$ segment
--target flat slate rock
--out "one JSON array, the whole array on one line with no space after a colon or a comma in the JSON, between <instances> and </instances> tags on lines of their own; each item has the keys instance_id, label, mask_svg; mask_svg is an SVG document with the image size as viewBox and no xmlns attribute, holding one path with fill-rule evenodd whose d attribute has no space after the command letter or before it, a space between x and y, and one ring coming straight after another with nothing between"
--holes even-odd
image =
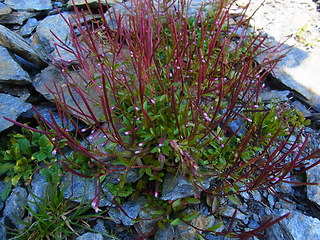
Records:
<instances>
[{"instance_id":1,"label":"flat slate rock","mask_svg":"<svg viewBox=\"0 0 320 240\"><path fill-rule=\"evenodd\" d=\"M60 42L55 38L57 37L63 42L67 44L67 45L71 45L71 40L70 29L68 25L64 20L63 17L67 19L71 17L71 13L62 13L62 17L60 14L48 16L41 21L36 28L36 32L32 36L32 41L31 46L35 49L39 51L43 52L47 54L52 54L55 50L54 41L58 43ZM51 33L54 32L55 36Z\"/></svg>"},{"instance_id":2,"label":"flat slate rock","mask_svg":"<svg viewBox=\"0 0 320 240\"><path fill-rule=\"evenodd\" d=\"M12 9L4 4L0 2L0 16L7 15L11 13Z\"/></svg>"},{"instance_id":3,"label":"flat slate rock","mask_svg":"<svg viewBox=\"0 0 320 240\"><path fill-rule=\"evenodd\" d=\"M320 45L319 41L320 37L320 16L315 2L311 0L279 1L268 0L256 0L251 2L247 12L247 16L254 14L251 24L254 28L269 36L267 44L269 47L279 43L286 43L285 47L291 47L291 49L274 70L275 76L283 84L288 88L297 92L307 99L305 102L312 106L316 111L320 112L320 79L319 75ZM237 0L233 8L243 9L250 0ZM260 8L256 11L259 6Z\"/></svg>"},{"instance_id":4,"label":"flat slate rock","mask_svg":"<svg viewBox=\"0 0 320 240\"><path fill-rule=\"evenodd\" d=\"M87 2L89 6L91 9L98 8L99 8L99 1L97 0L87 0ZM86 7L86 1L84 0L74 0L74 4L78 7L80 6L81 7ZM73 4L72 0L69 0L67 4L67 8L69 9L73 9ZM106 2L105 1L101 1L102 6L106 6ZM112 0L108 1L108 4L114 3L115 1L116 0Z\"/></svg>"},{"instance_id":5,"label":"flat slate rock","mask_svg":"<svg viewBox=\"0 0 320 240\"><path fill-rule=\"evenodd\" d=\"M18 34L1 25L0 26L0 44L19 56L30 62L40 66L47 66L47 64L44 56L40 53L36 51Z\"/></svg>"},{"instance_id":6,"label":"flat slate rock","mask_svg":"<svg viewBox=\"0 0 320 240\"><path fill-rule=\"evenodd\" d=\"M51 0L5 0L5 4L15 10L37 11L49 10L53 8L51 2Z\"/></svg>"},{"instance_id":7,"label":"flat slate rock","mask_svg":"<svg viewBox=\"0 0 320 240\"><path fill-rule=\"evenodd\" d=\"M6 48L0 45L0 83L10 83L20 85L31 84L31 80L27 72L24 70L22 68L18 63L13 54L9 52Z\"/></svg>"},{"instance_id":8,"label":"flat slate rock","mask_svg":"<svg viewBox=\"0 0 320 240\"><path fill-rule=\"evenodd\" d=\"M11 14L1 16L0 14L0 24L5 25L23 25L26 20L37 15L39 13L35 12L19 11L14 11L10 13Z\"/></svg>"},{"instance_id":9,"label":"flat slate rock","mask_svg":"<svg viewBox=\"0 0 320 240\"><path fill-rule=\"evenodd\" d=\"M7 117L14 120L23 112L25 112L31 109L32 105L29 103L27 103L16 97L14 97L8 94L0 93L0 132L12 126L14 124L4 119L3 118L3 117Z\"/></svg>"}]
</instances>

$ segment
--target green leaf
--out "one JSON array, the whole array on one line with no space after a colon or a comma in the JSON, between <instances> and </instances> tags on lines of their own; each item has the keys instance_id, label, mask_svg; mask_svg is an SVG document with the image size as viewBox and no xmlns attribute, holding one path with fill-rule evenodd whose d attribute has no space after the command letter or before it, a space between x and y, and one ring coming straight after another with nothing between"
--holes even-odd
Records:
<instances>
[{"instance_id":1,"label":"green leaf","mask_svg":"<svg viewBox=\"0 0 320 240\"><path fill-rule=\"evenodd\" d=\"M7 172L15 166L15 164L11 163L4 163L0 164L0 175L1 175Z\"/></svg>"},{"instance_id":2,"label":"green leaf","mask_svg":"<svg viewBox=\"0 0 320 240\"><path fill-rule=\"evenodd\" d=\"M158 221L157 225L158 225L159 228L164 230L165 228L165 227L162 221Z\"/></svg>"},{"instance_id":3,"label":"green leaf","mask_svg":"<svg viewBox=\"0 0 320 240\"><path fill-rule=\"evenodd\" d=\"M188 222L189 221L193 220L194 219L199 215L199 211L196 211L191 214L187 215L183 217L183 220Z\"/></svg>"},{"instance_id":4,"label":"green leaf","mask_svg":"<svg viewBox=\"0 0 320 240\"><path fill-rule=\"evenodd\" d=\"M11 192L12 185L10 184L12 183L7 183L7 185L4 189L0 195L0 198L2 202L5 202L6 201L8 197Z\"/></svg>"},{"instance_id":5,"label":"green leaf","mask_svg":"<svg viewBox=\"0 0 320 240\"><path fill-rule=\"evenodd\" d=\"M19 138L21 139L17 139L17 141L20 147L20 149L22 152L24 154L28 156L30 156L32 154L31 151L31 146L30 141L26 138Z\"/></svg>"},{"instance_id":6,"label":"green leaf","mask_svg":"<svg viewBox=\"0 0 320 240\"><path fill-rule=\"evenodd\" d=\"M227 198L233 203L239 206L240 204L241 206L241 203L238 198L232 195L227 196Z\"/></svg>"},{"instance_id":7,"label":"green leaf","mask_svg":"<svg viewBox=\"0 0 320 240\"><path fill-rule=\"evenodd\" d=\"M39 151L39 152L34 153L32 156L33 157L39 161L42 161L46 159L47 157L48 156L44 153Z\"/></svg>"},{"instance_id":8,"label":"green leaf","mask_svg":"<svg viewBox=\"0 0 320 240\"><path fill-rule=\"evenodd\" d=\"M180 224L181 222L182 221L178 218L177 218L171 222L170 225L171 225L175 226Z\"/></svg>"},{"instance_id":9,"label":"green leaf","mask_svg":"<svg viewBox=\"0 0 320 240\"><path fill-rule=\"evenodd\" d=\"M199 233L197 231L196 234L197 235L199 240L204 240L203 236Z\"/></svg>"},{"instance_id":10,"label":"green leaf","mask_svg":"<svg viewBox=\"0 0 320 240\"><path fill-rule=\"evenodd\" d=\"M120 154L118 154L118 159L122 164L126 166L130 166L130 161L126 159Z\"/></svg>"},{"instance_id":11,"label":"green leaf","mask_svg":"<svg viewBox=\"0 0 320 240\"><path fill-rule=\"evenodd\" d=\"M192 204L199 204L200 202L200 200L195 198L186 198L183 200L187 203Z\"/></svg>"},{"instance_id":12,"label":"green leaf","mask_svg":"<svg viewBox=\"0 0 320 240\"><path fill-rule=\"evenodd\" d=\"M215 224L211 227L208 228L207 231L213 231L214 232L218 229L223 225L223 223L221 220L219 223Z\"/></svg>"},{"instance_id":13,"label":"green leaf","mask_svg":"<svg viewBox=\"0 0 320 240\"><path fill-rule=\"evenodd\" d=\"M20 178L22 177L18 175L15 175L11 180L13 186L17 186L18 183Z\"/></svg>"},{"instance_id":14,"label":"green leaf","mask_svg":"<svg viewBox=\"0 0 320 240\"><path fill-rule=\"evenodd\" d=\"M46 136L47 135L42 135L39 140L39 143L40 147L44 147L52 145L52 144Z\"/></svg>"},{"instance_id":15,"label":"green leaf","mask_svg":"<svg viewBox=\"0 0 320 240\"><path fill-rule=\"evenodd\" d=\"M181 199L177 199L179 200L175 200L172 204L172 207L175 209L180 208L182 205L182 200Z\"/></svg>"},{"instance_id":16,"label":"green leaf","mask_svg":"<svg viewBox=\"0 0 320 240\"><path fill-rule=\"evenodd\" d=\"M9 156L11 159L12 160L16 160L20 158L21 156L20 152L20 148L18 144L15 144L9 151Z\"/></svg>"},{"instance_id":17,"label":"green leaf","mask_svg":"<svg viewBox=\"0 0 320 240\"><path fill-rule=\"evenodd\" d=\"M158 152L159 147L158 149L158 147L154 147L151 151L151 153L155 153Z\"/></svg>"}]
</instances>

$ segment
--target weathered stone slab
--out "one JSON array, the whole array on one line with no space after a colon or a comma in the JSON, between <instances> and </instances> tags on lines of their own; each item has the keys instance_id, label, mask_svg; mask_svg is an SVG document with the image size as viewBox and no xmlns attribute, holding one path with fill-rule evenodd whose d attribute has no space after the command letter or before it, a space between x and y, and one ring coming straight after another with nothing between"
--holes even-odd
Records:
<instances>
[{"instance_id":1,"label":"weathered stone slab","mask_svg":"<svg viewBox=\"0 0 320 240\"><path fill-rule=\"evenodd\" d=\"M53 8L52 7L51 0L10 0L5 0L5 4L15 10L37 11L49 10Z\"/></svg>"},{"instance_id":2,"label":"weathered stone slab","mask_svg":"<svg viewBox=\"0 0 320 240\"><path fill-rule=\"evenodd\" d=\"M8 49L12 52L27 60L32 63L45 67L47 64L44 57L40 53L36 51L19 35L13 32L7 28L1 25L0 26L0 44L7 48Z\"/></svg>"},{"instance_id":3,"label":"weathered stone slab","mask_svg":"<svg viewBox=\"0 0 320 240\"><path fill-rule=\"evenodd\" d=\"M56 38L57 37L63 42L71 46L71 39L70 30L68 24L64 21L63 16L67 19L71 17L71 13L64 13L61 15L56 15L48 16L41 21L38 25L35 32L32 37L32 41L31 46L35 49L41 52L52 55L55 49L54 41L58 42Z\"/></svg>"},{"instance_id":4,"label":"weathered stone slab","mask_svg":"<svg viewBox=\"0 0 320 240\"><path fill-rule=\"evenodd\" d=\"M74 98L77 101L77 104L74 101L68 89L65 78L61 74L59 69L52 65L42 70L36 77L33 83L33 85L37 91L41 93L47 99L52 102L54 101L54 96L50 93L49 88L54 94L58 93L55 88L55 83L58 87L60 96L63 96L60 94L64 94L64 98L67 104L73 108L78 109L77 105L82 109L85 114L89 114L89 111L80 96L76 91L71 90ZM100 99L97 95L95 90L92 90L88 96L89 101L88 102L94 114L98 119L104 116L103 109L96 103L100 103ZM69 73L71 74L73 80L79 84L85 84L83 79L78 72L73 72Z\"/></svg>"},{"instance_id":5,"label":"weathered stone slab","mask_svg":"<svg viewBox=\"0 0 320 240\"><path fill-rule=\"evenodd\" d=\"M87 0L87 2L90 8L92 9L99 8L99 1L97 0ZM74 4L78 7L86 7L86 1L84 0L74 0ZM67 9L72 10L73 8L73 4L72 0L69 0L67 4ZM108 4L111 4L115 2L115 0L112 0L108 1ZM106 6L106 2L105 1L101 1L102 6Z\"/></svg>"},{"instance_id":6,"label":"weathered stone slab","mask_svg":"<svg viewBox=\"0 0 320 240\"><path fill-rule=\"evenodd\" d=\"M13 83L18 85L31 84L31 80L27 72L23 70L16 60L12 53L11 53L4 47L0 45L0 83Z\"/></svg>"},{"instance_id":7,"label":"weathered stone slab","mask_svg":"<svg viewBox=\"0 0 320 240\"><path fill-rule=\"evenodd\" d=\"M14 24L23 25L24 22L28 19L37 15L39 13L35 12L19 11L14 11L7 15L0 16L0 24L6 25L10 25Z\"/></svg>"},{"instance_id":8,"label":"weathered stone slab","mask_svg":"<svg viewBox=\"0 0 320 240\"><path fill-rule=\"evenodd\" d=\"M35 18L29 18L28 20L22 27L19 31L19 33L20 33L22 37L26 37L30 36L34 29L37 27L38 23L37 19Z\"/></svg>"},{"instance_id":9,"label":"weathered stone slab","mask_svg":"<svg viewBox=\"0 0 320 240\"><path fill-rule=\"evenodd\" d=\"M11 13L12 9L4 4L0 2L0 16L7 15Z\"/></svg>"},{"instance_id":10,"label":"weathered stone slab","mask_svg":"<svg viewBox=\"0 0 320 240\"><path fill-rule=\"evenodd\" d=\"M30 103L26 103L20 99L7 94L1 93L0 94L0 132L12 126L14 124L2 118L5 117L9 118L15 120L16 120L19 115L23 112L25 112L31 109L32 105Z\"/></svg>"}]
</instances>

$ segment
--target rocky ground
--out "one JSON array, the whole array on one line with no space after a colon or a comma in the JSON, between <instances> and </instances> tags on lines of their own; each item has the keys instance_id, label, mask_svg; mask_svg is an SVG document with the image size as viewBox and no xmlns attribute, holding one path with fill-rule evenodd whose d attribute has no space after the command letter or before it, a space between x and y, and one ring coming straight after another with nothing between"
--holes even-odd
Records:
<instances>
[{"instance_id":1,"label":"rocky ground","mask_svg":"<svg viewBox=\"0 0 320 240\"><path fill-rule=\"evenodd\" d=\"M70 42L67 26L54 7L58 8L67 18L71 13L71 1L63 0L52 1L48 0L33 0L25 1L1 0L0 5L0 132L5 135L12 130L12 123L3 120L3 115L12 119L28 119L32 114L31 106L35 106L44 114L54 109L50 103L53 99L44 85L50 86L52 79L63 81L57 68L49 65L48 53L57 58L50 30L66 43ZM273 99L291 104L303 112L312 122L311 127L307 127L304 134L312 134L308 149L319 149L320 139L320 76L317 70L320 57L320 26L319 1L305 0L264 0L254 0L248 12L248 16L261 5L253 19L253 28L269 35L268 42L274 44L287 39L286 46L292 46L291 50L275 71L274 76L269 79L260 99L267 102ZM300 187L282 184L275 189L295 204L289 204L268 191L244 193L240 196L242 203L241 207L228 203L222 217L229 219L237 208L239 210L236 216L237 226L248 229L257 228L267 216L280 216L290 211L291 217L272 227L266 233L267 240L282 239L320 239L320 190L318 186ZM48 184L42 175L36 174L29 190L22 186L16 187L6 202L0 202L1 223L17 228L22 227L15 218L22 219L29 215L17 200L22 199L31 199L30 191L40 197L44 195L44 187ZM121 213L114 207L108 214L117 221L99 219L91 222L93 228L102 233L113 230L119 239L134 239L137 235L128 217ZM158 230L154 239L196 239L194 230L184 225L173 227L169 226L164 230ZM194 195L192 185L182 177L177 179L174 186L167 185L166 200L174 200L177 196L186 197ZM88 203L94 196L94 181L74 177L73 182L73 197L81 198L85 187L87 194L83 200ZM148 218L149 210L143 208L145 199L141 198L133 202L125 202L122 207L133 217ZM216 221L204 201L198 206L202 215L194 220L194 225L209 227ZM307 172L308 182L320 182L320 166ZM100 234L78 232L81 236L76 239L111 239ZM71 193L71 175L65 175L61 181L66 186L65 197L69 197ZM234 13L240 12L248 1L238 0L232 9ZM141 228L146 232L152 229L154 222L148 221ZM101 200L101 207L110 205L111 196L107 196ZM0 224L0 239L6 239L6 229ZM137 173L132 170L129 181L137 181ZM218 236L207 235L207 239L225 239ZM6 182L0 181L0 192L5 188ZM192 2L192 8L196 8L202 1ZM87 0L94 6L95 0ZM85 1L77 0L77 5ZM62 58L70 57L65 53Z\"/></svg>"}]
</instances>

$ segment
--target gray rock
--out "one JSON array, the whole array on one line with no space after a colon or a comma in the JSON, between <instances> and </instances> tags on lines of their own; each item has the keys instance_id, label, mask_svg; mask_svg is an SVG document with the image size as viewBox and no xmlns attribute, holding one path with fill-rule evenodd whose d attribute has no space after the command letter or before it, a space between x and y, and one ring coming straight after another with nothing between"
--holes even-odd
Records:
<instances>
[{"instance_id":1,"label":"gray rock","mask_svg":"<svg viewBox=\"0 0 320 240\"><path fill-rule=\"evenodd\" d=\"M310 53L304 50L298 48L292 47L291 50L283 60L279 62L279 63L274 71L275 75L280 83L300 94L304 97L300 99L312 106L316 111L320 112L320 102L318 101L320 94L320 79L316 76L318 76L318 67L313 63L318 61L320 54L320 47L316 48Z\"/></svg>"},{"instance_id":2,"label":"gray rock","mask_svg":"<svg viewBox=\"0 0 320 240\"><path fill-rule=\"evenodd\" d=\"M221 210L221 215L227 217L232 217L234 213L237 210L231 207L227 206L223 208L221 208L220 212ZM237 211L235 218L243 221L246 221L247 216L239 211Z\"/></svg>"},{"instance_id":3,"label":"gray rock","mask_svg":"<svg viewBox=\"0 0 320 240\"><path fill-rule=\"evenodd\" d=\"M251 194L254 200L260 202L262 201L262 197L259 191L257 190L255 191L251 191Z\"/></svg>"},{"instance_id":4,"label":"gray rock","mask_svg":"<svg viewBox=\"0 0 320 240\"><path fill-rule=\"evenodd\" d=\"M11 8L0 2L0 16L2 16L10 14L12 10Z\"/></svg>"},{"instance_id":5,"label":"gray rock","mask_svg":"<svg viewBox=\"0 0 320 240\"><path fill-rule=\"evenodd\" d=\"M36 64L43 67L47 65L45 58L38 52L33 49L21 36L11 31L7 28L3 26L0 25L0 44L7 48L8 49L12 52L27 60L32 63Z\"/></svg>"},{"instance_id":6,"label":"gray rock","mask_svg":"<svg viewBox=\"0 0 320 240\"><path fill-rule=\"evenodd\" d=\"M287 225L286 226L293 238L288 238L287 235L282 238L278 238L276 239L283 240L293 239L295 240L308 239L312 239L317 240L315 239L320 239L320 220L309 216L304 215L302 212L294 210L295 211L290 211L291 215L290 215L289 219L284 219L280 222ZM281 216L289 212L288 210L282 209L284 210L280 210L278 215Z\"/></svg>"},{"instance_id":7,"label":"gray rock","mask_svg":"<svg viewBox=\"0 0 320 240\"><path fill-rule=\"evenodd\" d=\"M37 11L48 10L52 8L51 0L27 0L29 1L21 0L5 0L5 4L15 10Z\"/></svg>"},{"instance_id":8,"label":"gray rock","mask_svg":"<svg viewBox=\"0 0 320 240\"><path fill-rule=\"evenodd\" d=\"M31 42L32 47L41 52L44 52L48 54L52 54L55 50L54 41L58 42L54 35L51 33L54 33L60 40L68 45L71 45L71 40L70 29L66 22L64 21L63 16L67 19L72 15L69 13L62 13L62 17L60 14L48 16L41 21L36 28L36 32L32 35L32 44Z\"/></svg>"},{"instance_id":9,"label":"gray rock","mask_svg":"<svg viewBox=\"0 0 320 240\"><path fill-rule=\"evenodd\" d=\"M96 222L97 223L94 227L93 229L96 231L97 231L102 234L107 235L108 233L105 228L104 225L103 220L101 219L97 219Z\"/></svg>"},{"instance_id":10,"label":"gray rock","mask_svg":"<svg viewBox=\"0 0 320 240\"><path fill-rule=\"evenodd\" d=\"M272 101L277 102L281 102L288 101L288 97L287 97L290 93L291 92L287 90L283 91L270 90L272 91L267 90L269 91L261 91L259 95L259 101L268 102Z\"/></svg>"},{"instance_id":11,"label":"gray rock","mask_svg":"<svg viewBox=\"0 0 320 240\"><path fill-rule=\"evenodd\" d=\"M31 80L27 72L23 70L17 61L13 54L12 54L5 48L0 45L0 83L11 83L19 85L31 84Z\"/></svg>"},{"instance_id":12,"label":"gray rock","mask_svg":"<svg viewBox=\"0 0 320 240\"><path fill-rule=\"evenodd\" d=\"M199 239L194 228L184 223L182 223L174 227L174 239L177 240L182 240L186 239L191 240L195 240ZM200 229L206 229L214 225L215 223L215 217L213 216L205 216L201 214L200 215L191 221L190 224ZM190 210L189 215L191 212Z\"/></svg>"},{"instance_id":13,"label":"gray rock","mask_svg":"<svg viewBox=\"0 0 320 240\"><path fill-rule=\"evenodd\" d=\"M247 200L251 199L250 198L250 196L248 192L242 192L240 193L241 197L242 197Z\"/></svg>"},{"instance_id":14,"label":"gray rock","mask_svg":"<svg viewBox=\"0 0 320 240\"><path fill-rule=\"evenodd\" d=\"M178 199L183 198L194 196L196 195L193 186L191 182L189 182L188 178L184 177L180 175L175 176L171 174L167 176L165 176L163 184L162 196L161 199L167 201L165 200L169 200L173 201Z\"/></svg>"},{"instance_id":15,"label":"gray rock","mask_svg":"<svg viewBox=\"0 0 320 240\"><path fill-rule=\"evenodd\" d=\"M8 239L6 237L6 229L4 223L5 225L4 218L1 218L0 221L0 240L4 240Z\"/></svg>"},{"instance_id":16,"label":"gray rock","mask_svg":"<svg viewBox=\"0 0 320 240\"><path fill-rule=\"evenodd\" d=\"M292 194L293 192L292 184L284 182L280 181L282 182L278 182L274 187L275 191L278 192L284 193L287 194ZM290 174L287 175L290 176Z\"/></svg>"},{"instance_id":17,"label":"gray rock","mask_svg":"<svg viewBox=\"0 0 320 240\"><path fill-rule=\"evenodd\" d=\"M61 177L60 184L60 190L64 189L64 198L69 199L69 198L74 201L79 203L82 201L83 204L89 204L95 197L96 190L95 187L95 179L93 179L83 178L77 175L72 175L69 171L68 173ZM110 206L111 206L111 202L105 197L101 196L99 204L99 207ZM82 200L83 197L83 202Z\"/></svg>"},{"instance_id":18,"label":"gray rock","mask_svg":"<svg viewBox=\"0 0 320 240\"><path fill-rule=\"evenodd\" d=\"M236 118L236 119L230 122L229 125L232 131L232 132L236 132L238 129L239 128L240 128L239 133L238 131L237 136L245 136L246 133L245 124L244 120L241 118Z\"/></svg>"},{"instance_id":19,"label":"gray rock","mask_svg":"<svg viewBox=\"0 0 320 240\"><path fill-rule=\"evenodd\" d=\"M134 225L134 224L133 220L136 219L140 211L140 207L141 207L140 203L131 201L127 201L122 204L121 207L125 212L127 215L124 214L123 211L120 211L120 215L122 223L126 226L130 226Z\"/></svg>"},{"instance_id":20,"label":"gray rock","mask_svg":"<svg viewBox=\"0 0 320 240\"><path fill-rule=\"evenodd\" d=\"M12 96L17 97L24 101L27 100L30 95L28 88L24 86L15 85L11 84L6 84L0 83L0 87L1 91Z\"/></svg>"},{"instance_id":21,"label":"gray rock","mask_svg":"<svg viewBox=\"0 0 320 240\"><path fill-rule=\"evenodd\" d=\"M139 228L142 233L146 235L148 235L157 224L158 220L154 219L152 219L153 211L157 210L156 209L148 207L141 207L140 212L139 211L139 216L141 220L139 222ZM141 203L141 206L143 206L143 204L139 201L137 202Z\"/></svg>"},{"instance_id":22,"label":"gray rock","mask_svg":"<svg viewBox=\"0 0 320 240\"><path fill-rule=\"evenodd\" d=\"M273 195L272 194L268 194L268 197L267 197L269 204L270 208L272 208L272 210L275 204L275 200Z\"/></svg>"},{"instance_id":23,"label":"gray rock","mask_svg":"<svg viewBox=\"0 0 320 240\"><path fill-rule=\"evenodd\" d=\"M122 223L121 222L120 210L117 208L112 208L108 211L108 215L112 218L112 222L118 224Z\"/></svg>"},{"instance_id":24,"label":"gray rock","mask_svg":"<svg viewBox=\"0 0 320 240\"><path fill-rule=\"evenodd\" d=\"M56 108L53 104L45 102L39 105L33 104L33 105L36 109L41 115L45 120L52 124L53 124L53 121L50 115L51 112L55 122L60 126L65 126L70 131L74 130L74 126L70 123L69 122L69 126L65 119L64 118L64 123L63 125L59 114ZM34 114L36 113L33 108L29 111L21 114L22 117L29 118L33 118ZM79 123L79 127L81 127L81 123Z\"/></svg>"},{"instance_id":25,"label":"gray rock","mask_svg":"<svg viewBox=\"0 0 320 240\"><path fill-rule=\"evenodd\" d=\"M117 184L119 183L118 179L125 173L124 169L123 171L112 172L106 176L105 182L108 183ZM130 169L126 174L126 183L133 183L139 180L140 179L139 174L139 169Z\"/></svg>"},{"instance_id":26,"label":"gray rock","mask_svg":"<svg viewBox=\"0 0 320 240\"><path fill-rule=\"evenodd\" d=\"M22 27L19 31L22 37L28 37L32 34L33 30L37 27L38 23L38 20L35 18L29 18L28 20Z\"/></svg>"},{"instance_id":27,"label":"gray rock","mask_svg":"<svg viewBox=\"0 0 320 240\"><path fill-rule=\"evenodd\" d=\"M90 9L94 9L99 8L99 1L97 0L87 0L87 2L89 5ZM75 5L78 7L86 7L86 1L84 0L74 0ZM69 0L67 3L67 9L69 10L73 10L73 5L72 0ZM108 4L111 5L109 4L115 3L115 0L108 0ZM105 1L101 1L102 6L106 6L106 2Z\"/></svg>"},{"instance_id":28,"label":"gray rock","mask_svg":"<svg viewBox=\"0 0 320 240\"><path fill-rule=\"evenodd\" d=\"M292 105L302 113L303 113L304 116L307 117L307 118L312 116L312 113L299 101L295 101L291 103L293 104Z\"/></svg>"},{"instance_id":29,"label":"gray rock","mask_svg":"<svg viewBox=\"0 0 320 240\"><path fill-rule=\"evenodd\" d=\"M14 11L7 15L0 16L0 24L7 25L17 24L18 25L23 25L24 22L28 19L37 15L39 13L35 12L19 11Z\"/></svg>"},{"instance_id":30,"label":"gray rock","mask_svg":"<svg viewBox=\"0 0 320 240\"><path fill-rule=\"evenodd\" d=\"M102 234L98 233L87 233L83 234L83 235L76 238L76 240L103 240L103 238Z\"/></svg>"},{"instance_id":31,"label":"gray rock","mask_svg":"<svg viewBox=\"0 0 320 240\"><path fill-rule=\"evenodd\" d=\"M160 228L157 229L154 240L173 240L174 236L174 229L172 225L166 225L164 229Z\"/></svg>"},{"instance_id":32,"label":"gray rock","mask_svg":"<svg viewBox=\"0 0 320 240\"><path fill-rule=\"evenodd\" d=\"M18 98L12 96L7 94L0 93L0 132L12 126L14 124L4 119L3 118L3 117L7 117L14 120L23 112L25 112L31 109L32 105L30 103L26 103Z\"/></svg>"},{"instance_id":33,"label":"gray rock","mask_svg":"<svg viewBox=\"0 0 320 240\"><path fill-rule=\"evenodd\" d=\"M319 206L320 206L320 185L318 184L316 185L307 185L307 195L308 199L314 202ZM312 168L307 171L307 182L310 183L319 183L320 181L320 173L319 175L320 169L320 165L316 165L316 166Z\"/></svg>"},{"instance_id":34,"label":"gray rock","mask_svg":"<svg viewBox=\"0 0 320 240\"><path fill-rule=\"evenodd\" d=\"M46 195L47 187L48 189L48 184L47 180L45 176L37 172L33 177L31 184L32 190L30 194L29 192L28 199L28 204L34 213L38 213L38 210L36 204L31 202L41 203L41 199L44 199Z\"/></svg>"},{"instance_id":35,"label":"gray rock","mask_svg":"<svg viewBox=\"0 0 320 240\"><path fill-rule=\"evenodd\" d=\"M26 205L27 193L27 192L24 188L20 187L16 187L10 195L7 200L5 206L3 213L3 217L7 218L18 228L20 224L18 220L22 220L25 213L25 209L22 205Z\"/></svg>"},{"instance_id":36,"label":"gray rock","mask_svg":"<svg viewBox=\"0 0 320 240\"><path fill-rule=\"evenodd\" d=\"M66 103L67 104L78 110L77 103L84 113L90 115L89 111L79 95L73 90L71 90L72 93L77 102L76 104L71 96L67 86L64 77L60 74L60 70L56 67L51 65L46 68L42 70L40 74L38 74L34 80L33 85L37 91L43 95L47 99L53 103L55 99L49 89L55 94L57 93L54 83L57 85L61 95L61 89L63 93ZM88 99L89 97L93 100L88 102L94 114L97 119L104 118L103 110L101 106L96 104L96 102L100 102L101 100L94 89L89 93ZM77 72L72 71L70 74L75 81L80 84L84 83L83 78L81 78ZM96 83L98 84L99 82L97 79Z\"/></svg>"}]
</instances>

